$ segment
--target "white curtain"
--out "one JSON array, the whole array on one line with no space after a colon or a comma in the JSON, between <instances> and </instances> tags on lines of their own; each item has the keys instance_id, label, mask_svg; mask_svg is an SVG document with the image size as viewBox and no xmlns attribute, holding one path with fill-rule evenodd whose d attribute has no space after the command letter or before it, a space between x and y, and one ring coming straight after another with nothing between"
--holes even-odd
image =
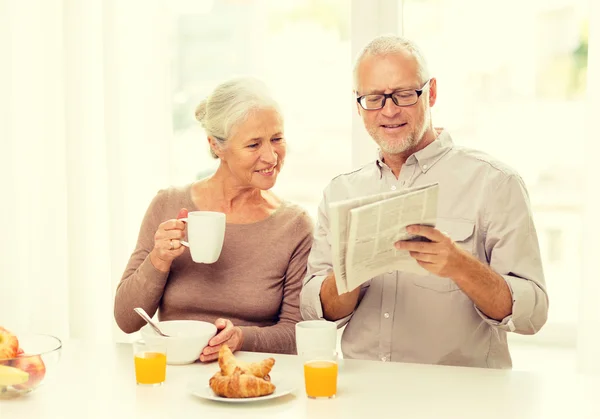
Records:
<instances>
[{"instance_id":1,"label":"white curtain","mask_svg":"<svg viewBox=\"0 0 600 419\"><path fill-rule=\"evenodd\" d=\"M62 338L123 339L113 320L112 309L114 290L135 243L142 216L152 196L168 183L171 140L169 14L161 0L0 0L0 143L3 157L0 172L2 189L0 255L0 325L22 332L34 331L54 334Z\"/></svg>"}]
</instances>

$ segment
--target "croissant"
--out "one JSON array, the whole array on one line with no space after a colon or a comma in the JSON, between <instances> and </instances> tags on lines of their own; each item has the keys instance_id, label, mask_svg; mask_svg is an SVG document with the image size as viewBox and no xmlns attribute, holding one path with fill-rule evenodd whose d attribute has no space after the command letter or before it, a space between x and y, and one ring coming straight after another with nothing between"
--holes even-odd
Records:
<instances>
[{"instance_id":1,"label":"croissant","mask_svg":"<svg viewBox=\"0 0 600 419\"><path fill-rule=\"evenodd\" d=\"M273 393L276 387L271 383L269 374L275 362L274 358L268 358L260 362L254 363L248 363L237 360L227 345L222 345L219 352L218 361L220 370L210 378L209 384L214 393L221 397L234 398L244 398L265 396Z\"/></svg>"},{"instance_id":2,"label":"croissant","mask_svg":"<svg viewBox=\"0 0 600 419\"><path fill-rule=\"evenodd\" d=\"M211 389L219 396L229 398L245 398L265 396L273 393L275 389L275 385L270 382L258 377L245 373L237 366L232 375L228 376L223 376L221 372L217 372L209 381Z\"/></svg>"},{"instance_id":3,"label":"croissant","mask_svg":"<svg viewBox=\"0 0 600 419\"><path fill-rule=\"evenodd\" d=\"M218 362L222 375L227 376L232 375L236 367L239 367L243 373L247 373L257 377L269 380L270 379L269 374L275 362L274 358L268 358L256 363L248 363L237 360L227 345L222 345L219 352Z\"/></svg>"}]
</instances>

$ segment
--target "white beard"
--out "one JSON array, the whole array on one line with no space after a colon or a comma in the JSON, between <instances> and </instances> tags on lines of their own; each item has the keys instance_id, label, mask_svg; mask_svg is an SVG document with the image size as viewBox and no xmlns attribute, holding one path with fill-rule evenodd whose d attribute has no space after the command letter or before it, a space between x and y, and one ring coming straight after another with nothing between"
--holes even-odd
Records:
<instances>
[{"instance_id":1,"label":"white beard","mask_svg":"<svg viewBox=\"0 0 600 419\"><path fill-rule=\"evenodd\" d=\"M402 141L398 142L397 141L389 142L385 139L381 139L377 141L382 151L388 154L400 154L416 147L423 137L430 123L430 112L427 108L422 122L417 129L409 133Z\"/></svg>"}]
</instances>

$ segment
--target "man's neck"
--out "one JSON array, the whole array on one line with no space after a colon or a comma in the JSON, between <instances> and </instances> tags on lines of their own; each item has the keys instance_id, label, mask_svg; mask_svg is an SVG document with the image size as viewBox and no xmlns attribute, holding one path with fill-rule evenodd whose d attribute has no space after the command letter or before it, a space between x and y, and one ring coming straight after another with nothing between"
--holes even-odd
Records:
<instances>
[{"instance_id":1,"label":"man's neck","mask_svg":"<svg viewBox=\"0 0 600 419\"><path fill-rule=\"evenodd\" d=\"M413 147L403 152L395 154L389 154L382 151L383 161L391 170L395 177L398 178L402 167L410 156L426 147L434 141L442 130L432 128L427 130L419 142Z\"/></svg>"}]
</instances>

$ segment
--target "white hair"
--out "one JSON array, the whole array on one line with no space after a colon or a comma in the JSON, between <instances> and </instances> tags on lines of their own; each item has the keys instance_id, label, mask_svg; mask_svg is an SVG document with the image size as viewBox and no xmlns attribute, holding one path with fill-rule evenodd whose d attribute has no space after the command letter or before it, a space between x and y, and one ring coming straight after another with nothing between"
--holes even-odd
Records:
<instances>
[{"instance_id":1,"label":"white hair","mask_svg":"<svg viewBox=\"0 0 600 419\"><path fill-rule=\"evenodd\" d=\"M381 35L370 41L361 51L355 61L353 70L354 86L358 90L358 68L363 59L367 56L383 56L391 54L396 54L408 52L415 58L418 68L418 75L420 83L424 83L430 78L428 65L422 52L416 43L404 37L395 35Z\"/></svg>"},{"instance_id":2,"label":"white hair","mask_svg":"<svg viewBox=\"0 0 600 419\"><path fill-rule=\"evenodd\" d=\"M274 109L281 114L280 107L271 95L266 85L258 79L250 77L241 77L226 81L218 85L209 96L196 107L195 114L196 118L201 124L208 136L214 138L220 146L224 147L234 128L245 120L252 111L260 109ZM218 158L211 147L211 153L214 158Z\"/></svg>"}]
</instances>

